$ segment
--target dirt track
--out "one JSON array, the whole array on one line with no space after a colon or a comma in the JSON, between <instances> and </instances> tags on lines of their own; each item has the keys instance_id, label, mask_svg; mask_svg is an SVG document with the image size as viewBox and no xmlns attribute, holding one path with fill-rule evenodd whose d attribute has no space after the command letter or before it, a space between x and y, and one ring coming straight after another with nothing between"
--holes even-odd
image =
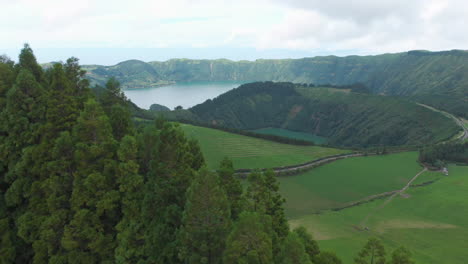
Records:
<instances>
[{"instance_id":1,"label":"dirt track","mask_svg":"<svg viewBox=\"0 0 468 264\"><path fill-rule=\"evenodd\" d=\"M398 195L400 195L409 188L412 183L413 182L423 173L429 169L425 168L424 169L415 175L402 189L390 192L385 193L383 194L393 193L383 204L378 207L377 207L372 211L360 222L359 226L360 226L364 228L367 226L365 226L369 218L375 213L379 210L383 208L388 204ZM382 196L382 194L378 194L380 195L373 195L376 196Z\"/></svg>"}]
</instances>

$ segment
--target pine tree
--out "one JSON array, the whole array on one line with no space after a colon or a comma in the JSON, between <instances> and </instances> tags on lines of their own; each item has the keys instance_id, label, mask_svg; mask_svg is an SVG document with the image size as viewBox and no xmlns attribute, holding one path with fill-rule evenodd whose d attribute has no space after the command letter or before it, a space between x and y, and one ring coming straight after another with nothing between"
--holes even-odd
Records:
<instances>
[{"instance_id":1,"label":"pine tree","mask_svg":"<svg viewBox=\"0 0 468 264\"><path fill-rule=\"evenodd\" d=\"M285 215L283 205L284 201L279 192L279 186L277 182L273 171L270 170L264 173L256 172L251 173L248 177L249 185L247 189L247 197L252 211L263 213L270 216L272 220L271 224L273 229L272 238L274 256L279 252L282 241L287 235L289 231L289 227Z\"/></svg>"},{"instance_id":2,"label":"pine tree","mask_svg":"<svg viewBox=\"0 0 468 264\"><path fill-rule=\"evenodd\" d=\"M191 167L194 155L190 151L189 145L184 133L179 127L171 123L158 120L155 127L159 131L153 135L149 132L146 136L150 142L157 143L149 150L143 150L142 153L148 154L142 161L144 162L143 167L148 166L149 170L146 176L143 206L143 214L142 221L145 226L145 255L150 263L179 263L178 252L179 247L178 241L174 239L181 225L183 212L186 200L185 195L193 177L194 171ZM149 143L139 140L143 144ZM148 148L143 146L142 149Z\"/></svg>"},{"instance_id":3,"label":"pine tree","mask_svg":"<svg viewBox=\"0 0 468 264\"><path fill-rule=\"evenodd\" d=\"M141 244L144 239L144 233L143 226L141 222L141 203L143 198L144 180L142 176L138 174L139 167L137 161L137 144L134 137L127 135L121 140L118 152L119 163L118 176L118 181L121 198L122 217L116 228L118 232L117 237L117 247L115 253L115 261L118 263L137 263L144 255Z\"/></svg>"},{"instance_id":4,"label":"pine tree","mask_svg":"<svg viewBox=\"0 0 468 264\"><path fill-rule=\"evenodd\" d=\"M393 251L391 261L390 263L393 264L413 264L415 263L413 259L412 261L412 255L410 251L404 247L399 247Z\"/></svg>"},{"instance_id":5,"label":"pine tree","mask_svg":"<svg viewBox=\"0 0 468 264\"><path fill-rule=\"evenodd\" d=\"M181 259L185 260L185 263L203 263L210 264L221 263L224 246L227 234L230 227L230 210L225 191L220 185L219 181L219 177L216 173L210 172L205 168L200 171L192 183L187 193L187 200L183 217L181 230L179 236L181 243Z\"/></svg>"},{"instance_id":6,"label":"pine tree","mask_svg":"<svg viewBox=\"0 0 468 264\"><path fill-rule=\"evenodd\" d=\"M364 247L359 253L357 257L355 259L355 263L358 264L384 264L385 262L385 250L383 245L382 245L381 241L376 238L370 238Z\"/></svg>"},{"instance_id":7,"label":"pine tree","mask_svg":"<svg viewBox=\"0 0 468 264\"><path fill-rule=\"evenodd\" d=\"M288 264L312 264L308 254L307 254L303 243L300 237L294 232L290 232L282 244L280 253L278 258L279 262L277 263Z\"/></svg>"},{"instance_id":8,"label":"pine tree","mask_svg":"<svg viewBox=\"0 0 468 264\"><path fill-rule=\"evenodd\" d=\"M226 158L221 161L218 171L221 181L221 186L225 189L231 209L231 218L236 221L243 208L243 203L242 196L243 190L240 181L234 174L234 169L232 161Z\"/></svg>"},{"instance_id":9,"label":"pine tree","mask_svg":"<svg viewBox=\"0 0 468 264\"><path fill-rule=\"evenodd\" d=\"M110 125L107 118L99 105L94 99L89 99L74 128L73 132L76 148L74 155L74 159L76 163L76 171L74 175L73 190L70 201L73 214L71 221L65 228L62 245L68 252L68 261L74 263L78 261L82 263L112 263L116 244L115 239L115 226L118 220L120 194L116 183L117 165L114 155L116 143L113 138Z\"/></svg>"},{"instance_id":10,"label":"pine tree","mask_svg":"<svg viewBox=\"0 0 468 264\"><path fill-rule=\"evenodd\" d=\"M120 140L124 135L133 133L133 124L131 119L131 115L127 101L125 96L120 87L120 83L116 79L112 77L107 82L103 93L100 98L100 101L105 112L109 117L110 123L113 131L114 139Z\"/></svg>"},{"instance_id":11,"label":"pine tree","mask_svg":"<svg viewBox=\"0 0 468 264\"><path fill-rule=\"evenodd\" d=\"M342 264L342 263L341 259L338 258L336 254L332 252L323 251L318 255L317 255L314 261L314 264Z\"/></svg>"},{"instance_id":12,"label":"pine tree","mask_svg":"<svg viewBox=\"0 0 468 264\"><path fill-rule=\"evenodd\" d=\"M31 72L37 82L42 83L43 79L43 72L42 68L37 62L37 61L29 44L24 44L24 46L20 53L19 58L19 65L18 65L20 69L25 69Z\"/></svg>"},{"instance_id":13,"label":"pine tree","mask_svg":"<svg viewBox=\"0 0 468 264\"><path fill-rule=\"evenodd\" d=\"M226 245L226 249L223 255L223 264L269 264L273 262L272 244L271 237L271 219L267 216L252 212L242 212L239 217L227 239Z\"/></svg>"},{"instance_id":14,"label":"pine tree","mask_svg":"<svg viewBox=\"0 0 468 264\"><path fill-rule=\"evenodd\" d=\"M301 226L294 229L293 232L297 234L302 241L304 245L306 253L308 254L310 260L313 261L320 254L320 250L317 242L313 239L312 235L308 233L305 227Z\"/></svg>"}]
</instances>

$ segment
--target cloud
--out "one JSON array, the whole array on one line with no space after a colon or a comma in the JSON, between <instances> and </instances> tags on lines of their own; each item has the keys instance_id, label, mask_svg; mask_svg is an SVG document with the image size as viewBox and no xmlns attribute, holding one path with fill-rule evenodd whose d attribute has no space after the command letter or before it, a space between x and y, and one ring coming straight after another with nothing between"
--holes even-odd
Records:
<instances>
[{"instance_id":1,"label":"cloud","mask_svg":"<svg viewBox=\"0 0 468 264\"><path fill-rule=\"evenodd\" d=\"M0 18L0 32L2 32L2 48L17 48L27 41L35 48L189 48L211 48L226 47L226 53L234 48L254 48L260 50L282 49L292 51L315 51L341 54L348 49L364 54L401 51L413 49L429 49L434 50L460 48L465 50L468 45L468 34L465 34L468 14L468 3L464 0L351 0L347 1L329 0L173 0L169 1L161 0L102 0L98 1L84 0L77 1L47 0L40 1L32 0L0 0L3 12Z\"/></svg>"},{"instance_id":2,"label":"cloud","mask_svg":"<svg viewBox=\"0 0 468 264\"><path fill-rule=\"evenodd\" d=\"M331 50L356 49L368 53L391 52L403 51L413 49L466 49L468 42L468 36L462 32L468 16L468 3L460 0L414 0L410 1L396 0L384 0L378 1L366 0L344 1L330 0L326 1L312 0L272 0L272 2L284 6L287 11L284 19L269 30L261 35L256 44L259 48L326 49Z\"/></svg>"}]
</instances>

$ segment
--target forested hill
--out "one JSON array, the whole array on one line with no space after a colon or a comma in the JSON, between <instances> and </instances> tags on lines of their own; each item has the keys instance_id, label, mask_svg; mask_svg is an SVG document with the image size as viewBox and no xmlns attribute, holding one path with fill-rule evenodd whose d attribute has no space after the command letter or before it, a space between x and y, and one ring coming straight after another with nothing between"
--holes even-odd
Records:
<instances>
[{"instance_id":1,"label":"forested hill","mask_svg":"<svg viewBox=\"0 0 468 264\"><path fill-rule=\"evenodd\" d=\"M369 87L373 93L391 95L410 96L414 99L443 109L460 116L468 117L468 52L459 50L437 52L417 51L371 56L353 56L341 57L331 56L296 59L242 61L232 61L224 59L210 60L173 59L162 62L145 62L134 60L123 62L113 66L102 66L92 65L83 67L88 71L87 77L93 82L102 84L106 78L113 76L122 82L123 88L137 88L161 85L170 82L213 81L235 80L244 81L285 81L299 83L329 84L340 85L362 83Z\"/></svg>"},{"instance_id":2,"label":"forested hill","mask_svg":"<svg viewBox=\"0 0 468 264\"><path fill-rule=\"evenodd\" d=\"M336 145L365 147L385 145L421 145L437 142L453 136L459 129L453 121L438 113L401 98L353 92L349 89L342 89L322 87L303 87L290 83L257 82L243 85L216 98L191 108L190 111L206 123L240 129L256 129L270 127L282 128L309 133L329 138L329 142Z\"/></svg>"}]
</instances>

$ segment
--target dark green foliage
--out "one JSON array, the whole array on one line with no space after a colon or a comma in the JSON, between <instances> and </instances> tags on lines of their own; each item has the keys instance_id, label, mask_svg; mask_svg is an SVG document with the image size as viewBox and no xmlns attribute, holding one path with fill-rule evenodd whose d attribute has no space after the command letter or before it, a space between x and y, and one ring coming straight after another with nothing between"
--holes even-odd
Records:
<instances>
[{"instance_id":1,"label":"dark green foliage","mask_svg":"<svg viewBox=\"0 0 468 264\"><path fill-rule=\"evenodd\" d=\"M136 108L124 97L117 80L111 79L95 98L88 88L89 84L75 58L53 65L43 72L37 64L31 49L26 45L20 56L20 63L16 64L0 56L0 263L141 263L307 263L320 252L316 243L304 228L289 232L283 208L284 199L279 195L279 187L273 172L251 173L246 194L234 173L232 162L224 159L217 173L204 168L204 158L196 141L187 139L177 124L158 119L153 123L143 122L134 127L130 117ZM400 250L395 253L398 257L407 254Z\"/></svg>"},{"instance_id":2,"label":"dark green foliage","mask_svg":"<svg viewBox=\"0 0 468 264\"><path fill-rule=\"evenodd\" d=\"M196 164L195 159L199 160L198 156L201 150L194 148L185 137L184 133L174 124L161 120L157 120L153 129L145 130L142 136L145 139L139 140L140 144L148 145L150 142L154 145L147 146L141 146L142 151L140 155L141 168L143 172L147 170L147 181L145 185L142 213L142 221L145 226L145 239L147 242L144 246L145 253L149 262L166 263L178 263L178 241L174 239L182 222L182 215L186 201L185 196L186 191L190 184L194 174L194 170L198 170L199 167L192 168L191 165Z\"/></svg>"},{"instance_id":3,"label":"dark green foliage","mask_svg":"<svg viewBox=\"0 0 468 264\"><path fill-rule=\"evenodd\" d=\"M206 169L202 169L194 179L187 193L187 200L182 221L182 227L179 233L179 237L181 241L181 247L180 256L184 263L221 263L223 250L224 250L226 238L230 227L230 209L225 190L221 187L219 177L216 173L210 172Z\"/></svg>"},{"instance_id":4,"label":"dark green foliage","mask_svg":"<svg viewBox=\"0 0 468 264\"><path fill-rule=\"evenodd\" d=\"M143 198L144 180L143 176L139 175L139 167L137 161L137 143L134 137L126 135L121 141L117 154L120 162L118 170L118 182L121 199L121 210L122 216L120 222L116 225L117 235L117 246L115 252L115 263L136 263L145 256L140 244L144 239L144 232L141 220L141 203Z\"/></svg>"},{"instance_id":5,"label":"dark green foliage","mask_svg":"<svg viewBox=\"0 0 468 264\"><path fill-rule=\"evenodd\" d=\"M332 252L323 251L316 257L313 263L316 264L342 264L342 261L338 258L336 254Z\"/></svg>"},{"instance_id":6,"label":"dark green foliage","mask_svg":"<svg viewBox=\"0 0 468 264\"><path fill-rule=\"evenodd\" d=\"M113 133L115 139L120 140L124 135L133 133L133 125L131 119L131 115L129 109L129 105L125 96L123 92L120 87L120 83L114 78L110 78L106 84L105 88L99 97L102 105L105 112L109 118Z\"/></svg>"},{"instance_id":7,"label":"dark green foliage","mask_svg":"<svg viewBox=\"0 0 468 264\"><path fill-rule=\"evenodd\" d=\"M279 186L273 171L271 170L264 173L256 172L251 173L248 177L248 184L246 196L249 210L271 217L272 239L272 245L275 258L280 251L281 244L288 234L289 228L285 215L283 205L285 201L284 200L279 193Z\"/></svg>"},{"instance_id":8,"label":"dark green foliage","mask_svg":"<svg viewBox=\"0 0 468 264\"><path fill-rule=\"evenodd\" d=\"M298 227L293 230L298 236L301 240L304 246L305 250L311 261L314 261L319 254L320 254L320 250L318 245L317 243L307 231L305 227L301 226L299 227Z\"/></svg>"},{"instance_id":9,"label":"dark green foliage","mask_svg":"<svg viewBox=\"0 0 468 264\"><path fill-rule=\"evenodd\" d=\"M223 81L232 80L249 82L254 81L286 81L298 83L305 83L341 85L364 84L368 89L355 87L350 89L356 92L365 93L369 90L375 94L379 94L403 96L411 96L417 101L421 100L434 106L467 117L468 111L466 104L468 81L468 52L457 50L440 52L426 52L422 56L420 51L413 51L394 54L386 54L375 56L354 56L340 57L332 56L297 59L242 61L236 62L223 59L217 60L198 60L174 59L162 62L154 62L146 63L139 61L126 61L114 66L89 66L90 76L93 82L103 83L106 76L117 76L125 87L135 88L148 87L174 81L179 82L204 81ZM450 102L458 102L456 107Z\"/></svg>"},{"instance_id":10,"label":"dark green foliage","mask_svg":"<svg viewBox=\"0 0 468 264\"><path fill-rule=\"evenodd\" d=\"M110 263L113 259L115 244L115 227L118 214L120 196L116 185L117 163L114 156L116 143L112 136L112 131L108 120L100 106L95 100L91 99L86 102L85 107L79 118L73 132L73 136L76 141L76 149L74 154L76 162L76 170L74 174L73 191L70 199L70 203L73 216L69 224L65 227L62 245L68 252L68 260L72 261L76 258L83 259L90 263Z\"/></svg>"},{"instance_id":11,"label":"dark green foliage","mask_svg":"<svg viewBox=\"0 0 468 264\"><path fill-rule=\"evenodd\" d=\"M453 121L446 117L409 101L397 98L350 92L342 89L317 87L302 87L289 83L258 82L243 85L220 96L190 109L198 118L209 124L239 129L251 130L268 127L281 128L313 134L329 138L329 144L353 147L374 147L384 145L420 145L437 142L451 137L460 129Z\"/></svg>"},{"instance_id":12,"label":"dark green foliage","mask_svg":"<svg viewBox=\"0 0 468 264\"><path fill-rule=\"evenodd\" d=\"M392 256L390 263L391 264L412 264L416 263L412 260L412 256L410 251L404 247L399 247L393 251Z\"/></svg>"},{"instance_id":13,"label":"dark green foliage","mask_svg":"<svg viewBox=\"0 0 468 264\"><path fill-rule=\"evenodd\" d=\"M227 239L225 253L224 251L223 262L225 264L269 264L273 262L271 234L272 230L268 227L271 225L270 218L259 213L251 212L243 212L239 217Z\"/></svg>"},{"instance_id":14,"label":"dark green foliage","mask_svg":"<svg viewBox=\"0 0 468 264\"><path fill-rule=\"evenodd\" d=\"M385 264L385 251L384 247L379 239L375 238L370 238L364 247L358 254L358 255L355 259L355 263L358 264Z\"/></svg>"},{"instance_id":15,"label":"dark green foliage","mask_svg":"<svg viewBox=\"0 0 468 264\"><path fill-rule=\"evenodd\" d=\"M151 111L169 111L171 110L167 107L162 105L156 104L152 104L149 109Z\"/></svg>"},{"instance_id":16,"label":"dark green foliage","mask_svg":"<svg viewBox=\"0 0 468 264\"><path fill-rule=\"evenodd\" d=\"M30 48L29 44L25 44L19 55L19 62L18 67L29 71L32 73L37 82L41 82L42 81L43 73L42 67L38 64L36 59L31 48Z\"/></svg>"},{"instance_id":17,"label":"dark green foliage","mask_svg":"<svg viewBox=\"0 0 468 264\"><path fill-rule=\"evenodd\" d=\"M468 164L468 142L466 143L451 143L441 144L425 147L420 150L419 158L420 162L424 163L436 168L441 168L445 166L447 162L452 162L463 163Z\"/></svg>"},{"instance_id":18,"label":"dark green foliage","mask_svg":"<svg viewBox=\"0 0 468 264\"><path fill-rule=\"evenodd\" d=\"M280 263L285 264L312 264L311 260L306 252L304 245L301 239L298 234L294 232L290 232L284 241L282 245L280 253L278 258Z\"/></svg>"},{"instance_id":19,"label":"dark green foliage","mask_svg":"<svg viewBox=\"0 0 468 264\"><path fill-rule=\"evenodd\" d=\"M243 209L243 196L242 198L243 189L239 179L234 174L235 171L233 165L232 161L226 158L221 161L220 167L217 172L218 172L221 181L221 185L224 189L227 195L228 200L230 204L231 214L231 219L236 220Z\"/></svg>"}]
</instances>

